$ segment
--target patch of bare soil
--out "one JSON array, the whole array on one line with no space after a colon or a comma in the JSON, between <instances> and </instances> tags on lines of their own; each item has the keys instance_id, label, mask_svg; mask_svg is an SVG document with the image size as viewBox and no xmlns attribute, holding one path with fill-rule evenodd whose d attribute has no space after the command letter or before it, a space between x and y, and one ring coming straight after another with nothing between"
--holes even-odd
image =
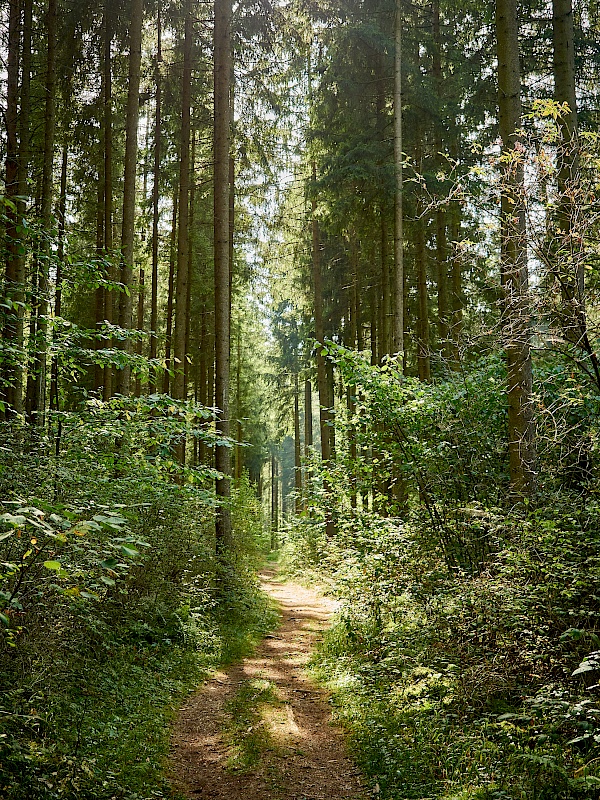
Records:
<instances>
[{"instance_id":1,"label":"patch of bare soil","mask_svg":"<svg viewBox=\"0 0 600 800\"><path fill-rule=\"evenodd\" d=\"M279 581L273 571L265 570L261 575L263 587L281 608L282 620L278 631L264 639L254 655L225 673L218 673L190 698L180 711L173 735L172 770L175 784L188 798L240 800L334 800L341 799L363 800L367 794L361 784L358 771L348 757L342 732L332 724L326 693L311 681L305 670L315 640L326 627L334 607L333 602L304 587ZM240 704L240 697L257 699L251 710ZM245 746L246 760L235 758Z\"/></svg>"}]
</instances>

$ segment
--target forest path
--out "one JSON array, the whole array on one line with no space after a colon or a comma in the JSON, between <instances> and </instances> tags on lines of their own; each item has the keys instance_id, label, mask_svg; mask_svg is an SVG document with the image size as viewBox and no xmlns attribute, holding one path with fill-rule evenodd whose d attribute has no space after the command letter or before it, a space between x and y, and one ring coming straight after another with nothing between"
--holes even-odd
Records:
<instances>
[{"instance_id":1,"label":"forest path","mask_svg":"<svg viewBox=\"0 0 600 800\"><path fill-rule=\"evenodd\" d=\"M274 570L264 569L260 576L263 588L277 604L281 612L281 627L262 641L253 656L223 672L215 674L181 709L173 735L172 769L175 783L188 798L210 798L214 800L312 800L363 799L368 794L361 785L358 771L348 757L342 732L331 724L331 713L326 693L312 682L305 670L316 639L327 626L336 604L313 591L293 583L281 582Z\"/></svg>"}]
</instances>

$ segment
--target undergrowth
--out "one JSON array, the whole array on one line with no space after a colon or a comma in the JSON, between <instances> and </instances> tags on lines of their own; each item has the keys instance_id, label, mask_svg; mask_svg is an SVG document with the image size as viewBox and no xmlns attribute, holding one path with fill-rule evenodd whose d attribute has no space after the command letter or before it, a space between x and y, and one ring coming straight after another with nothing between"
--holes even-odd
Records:
<instances>
[{"instance_id":1,"label":"undergrowth","mask_svg":"<svg viewBox=\"0 0 600 800\"><path fill-rule=\"evenodd\" d=\"M60 457L43 437L29 444L18 441L21 461L15 459L16 446L0 450L0 486L4 502L0 514L0 799L5 800L146 800L175 797L166 776L171 722L177 707L213 668L243 657L275 622L275 614L260 591L255 575L266 539L259 503L246 477L236 484L232 496L233 542L226 565L215 559L213 473L205 466L178 472L170 458L173 406L159 397L129 403L125 413L117 400L113 407L93 404L91 412L65 417ZM5 441L22 434L5 429ZM149 437L150 424L157 428L156 438Z\"/></svg>"}]
</instances>

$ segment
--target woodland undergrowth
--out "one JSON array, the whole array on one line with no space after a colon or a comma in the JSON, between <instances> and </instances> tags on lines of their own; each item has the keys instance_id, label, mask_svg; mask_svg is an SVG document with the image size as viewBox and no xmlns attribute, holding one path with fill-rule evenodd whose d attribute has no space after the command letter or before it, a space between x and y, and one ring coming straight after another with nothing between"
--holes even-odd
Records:
<instances>
[{"instance_id":1,"label":"woodland undergrowth","mask_svg":"<svg viewBox=\"0 0 600 800\"><path fill-rule=\"evenodd\" d=\"M510 496L504 456L503 363L495 358L483 360L475 370L427 385L399 376L392 362L385 368L372 367L359 356L331 346L330 352L355 395L355 414L338 423L336 466L324 472L313 468L305 512L288 529L284 555L289 571L320 573L343 605L313 664L318 675L332 689L335 711L350 733L356 756L381 800L438 798L442 800L574 800L600 796L600 706L597 697L600 614L597 579L600 562L600 506L590 467L597 457L597 439L590 420L598 398L577 386L569 371L549 366L539 371L536 389L540 464L536 497L526 504ZM550 441L550 420L561 444Z\"/></svg>"},{"instance_id":2,"label":"woodland undergrowth","mask_svg":"<svg viewBox=\"0 0 600 800\"><path fill-rule=\"evenodd\" d=\"M182 470L171 457L173 444L181 435L198 436L210 447L212 437L203 424L208 412L158 395L134 400L91 401L78 411L55 416L50 422L51 437L28 428L5 426L0 461L0 484L3 501L0 535L0 796L5 800L33 800L173 797L165 772L171 719L178 704L212 667L242 656L274 619L258 589L255 574L262 543L261 511L246 478L237 484L232 503L235 544L226 567L215 561L213 472L206 467Z\"/></svg>"}]
</instances>

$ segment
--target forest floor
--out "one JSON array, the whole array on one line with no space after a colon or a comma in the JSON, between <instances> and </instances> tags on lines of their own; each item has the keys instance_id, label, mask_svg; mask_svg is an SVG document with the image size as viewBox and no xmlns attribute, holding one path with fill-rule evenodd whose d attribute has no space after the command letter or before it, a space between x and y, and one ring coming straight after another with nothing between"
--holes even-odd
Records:
<instances>
[{"instance_id":1,"label":"forest floor","mask_svg":"<svg viewBox=\"0 0 600 800\"><path fill-rule=\"evenodd\" d=\"M361 799L367 796L356 767L349 758L343 733L331 722L331 711L326 693L312 681L306 670L315 642L327 625L335 606L334 602L305 587L278 579L276 571L266 568L260 575L263 588L278 606L281 616L280 628L264 639L252 656L224 672L216 674L184 704L177 719L173 737L172 769L174 785L188 798L235 800L304 800Z\"/></svg>"}]
</instances>

